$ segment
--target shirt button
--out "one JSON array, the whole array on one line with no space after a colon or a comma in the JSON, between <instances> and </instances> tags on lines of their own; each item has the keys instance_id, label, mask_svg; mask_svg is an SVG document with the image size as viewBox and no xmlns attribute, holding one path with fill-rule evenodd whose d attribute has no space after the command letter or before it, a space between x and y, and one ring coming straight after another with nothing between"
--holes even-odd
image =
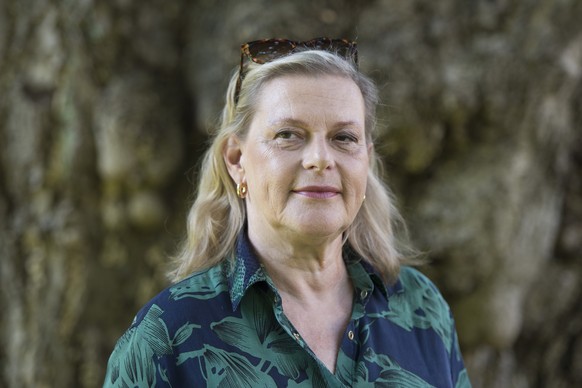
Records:
<instances>
[{"instance_id":1,"label":"shirt button","mask_svg":"<svg viewBox=\"0 0 582 388\"><path fill-rule=\"evenodd\" d=\"M348 337L350 341L351 339L351 342L354 338L354 333L351 329L348 333Z\"/></svg>"},{"instance_id":2,"label":"shirt button","mask_svg":"<svg viewBox=\"0 0 582 388\"><path fill-rule=\"evenodd\" d=\"M368 291L364 290L362 290L360 294L361 299L365 299L367 297L368 293Z\"/></svg>"},{"instance_id":3,"label":"shirt button","mask_svg":"<svg viewBox=\"0 0 582 388\"><path fill-rule=\"evenodd\" d=\"M297 341L299 341L301 337L300 337L299 333L295 332L294 331L293 335Z\"/></svg>"}]
</instances>

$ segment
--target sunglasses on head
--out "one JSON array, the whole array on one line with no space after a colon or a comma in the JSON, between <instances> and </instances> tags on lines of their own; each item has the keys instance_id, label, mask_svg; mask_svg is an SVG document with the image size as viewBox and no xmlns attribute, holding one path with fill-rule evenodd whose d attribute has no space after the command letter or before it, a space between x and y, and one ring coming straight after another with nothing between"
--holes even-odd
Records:
<instances>
[{"instance_id":1,"label":"sunglasses on head","mask_svg":"<svg viewBox=\"0 0 582 388\"><path fill-rule=\"evenodd\" d=\"M322 37L313 39L306 41L296 41L285 39L269 39L252 41L241 45L241 57L239 75L235 89L234 100L237 104L241 86L245 75L247 59L258 64L264 64L285 56L292 54L293 52L305 50L319 50L331 52L350 60L357 66L358 64L357 47L355 41L349 41L345 39L335 39Z\"/></svg>"}]
</instances>

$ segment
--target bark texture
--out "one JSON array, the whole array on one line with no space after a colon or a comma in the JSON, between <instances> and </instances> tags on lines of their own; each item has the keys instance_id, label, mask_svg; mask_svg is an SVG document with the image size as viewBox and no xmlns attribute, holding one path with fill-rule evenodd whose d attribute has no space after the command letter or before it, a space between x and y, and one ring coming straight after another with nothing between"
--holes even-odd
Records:
<instances>
[{"instance_id":1,"label":"bark texture","mask_svg":"<svg viewBox=\"0 0 582 388\"><path fill-rule=\"evenodd\" d=\"M107 358L117 337L126 329L138 307L165 286L165 267L182 233L194 176L193 167L219 114L226 85L239 60L239 44L264 37L310 38L320 36L358 37L361 68L381 85L383 102L379 119L385 129L376 146L385 157L387 178L408 221L413 242L432 260L424 269L439 286L453 308L470 376L475 387L565 387L582 385L582 51L582 3L576 0L421 1L413 0L263 2L258 0L141 1L131 0L99 1L0 0L0 312L0 387L101 387Z\"/></svg>"}]
</instances>

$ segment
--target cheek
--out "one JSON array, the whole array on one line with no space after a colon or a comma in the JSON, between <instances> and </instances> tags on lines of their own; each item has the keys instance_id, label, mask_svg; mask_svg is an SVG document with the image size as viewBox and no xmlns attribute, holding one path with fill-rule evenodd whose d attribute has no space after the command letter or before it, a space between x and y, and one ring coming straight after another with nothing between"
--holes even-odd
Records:
<instances>
[{"instance_id":1,"label":"cheek","mask_svg":"<svg viewBox=\"0 0 582 388\"><path fill-rule=\"evenodd\" d=\"M357 198L356 199L357 203L365 195L367 186L367 177L365 172L362 172L362 175L358 176L356 180L354 182L354 192Z\"/></svg>"},{"instance_id":2,"label":"cheek","mask_svg":"<svg viewBox=\"0 0 582 388\"><path fill-rule=\"evenodd\" d=\"M360 192L365 192L366 190L367 181L369 169L368 162L367 158L362 158L357 160L353 160L352 162L347 164L350 184L353 186L353 190Z\"/></svg>"},{"instance_id":3,"label":"cheek","mask_svg":"<svg viewBox=\"0 0 582 388\"><path fill-rule=\"evenodd\" d=\"M344 176L343 186L346 193L345 201L352 204L359 204L364 196L366 192L367 180L366 172L354 171L352 170L348 176Z\"/></svg>"},{"instance_id":4,"label":"cheek","mask_svg":"<svg viewBox=\"0 0 582 388\"><path fill-rule=\"evenodd\" d=\"M252 160L247 158L249 184L253 185L256 192L255 196L259 195L265 200L270 202L278 200L284 194L289 192L294 175L291 170L291 162L286 156L266 148L263 152L254 154Z\"/></svg>"}]
</instances>

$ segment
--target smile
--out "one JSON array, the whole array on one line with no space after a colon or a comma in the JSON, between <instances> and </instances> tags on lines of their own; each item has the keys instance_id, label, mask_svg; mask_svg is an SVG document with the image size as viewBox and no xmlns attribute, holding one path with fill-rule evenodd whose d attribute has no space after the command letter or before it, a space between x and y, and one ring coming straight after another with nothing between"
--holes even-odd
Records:
<instances>
[{"instance_id":1,"label":"smile","mask_svg":"<svg viewBox=\"0 0 582 388\"><path fill-rule=\"evenodd\" d=\"M328 186L309 186L307 187L303 187L293 190L294 193L300 195L310 198L317 199L325 199L332 198L340 194L340 191L334 187Z\"/></svg>"}]
</instances>

